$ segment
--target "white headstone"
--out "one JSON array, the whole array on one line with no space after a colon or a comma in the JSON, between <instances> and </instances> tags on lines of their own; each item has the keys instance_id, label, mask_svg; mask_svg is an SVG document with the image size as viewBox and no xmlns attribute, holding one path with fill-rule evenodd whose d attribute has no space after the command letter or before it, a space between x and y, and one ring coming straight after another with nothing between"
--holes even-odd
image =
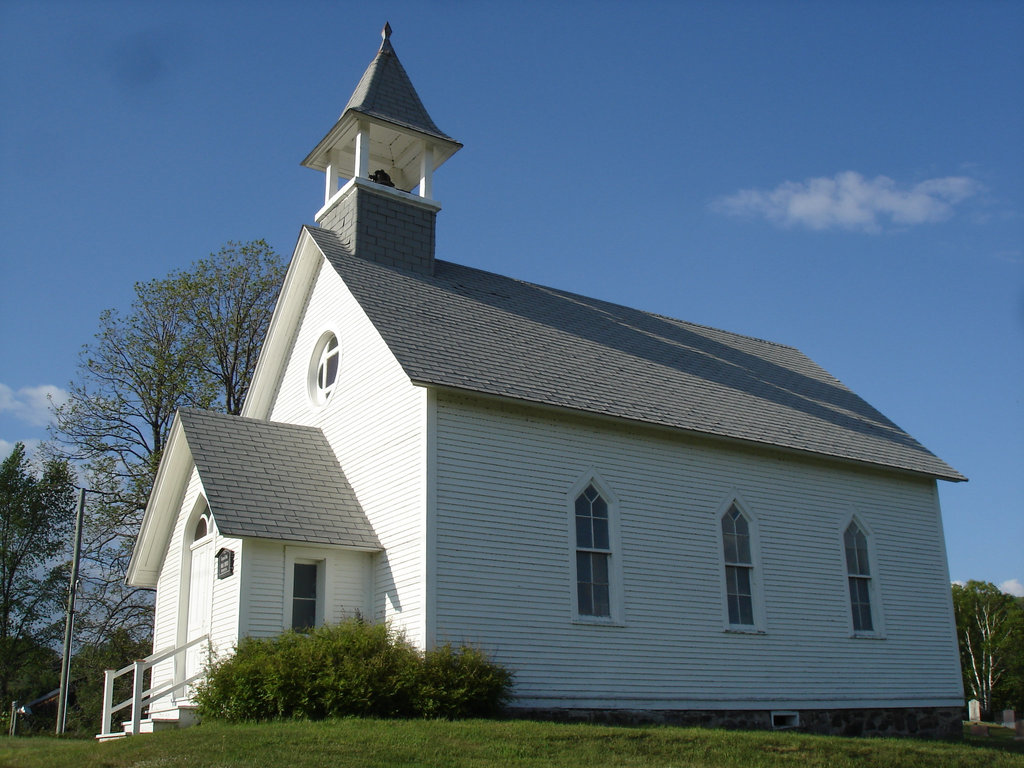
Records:
<instances>
[{"instance_id":1,"label":"white headstone","mask_svg":"<svg viewBox=\"0 0 1024 768\"><path fill-rule=\"evenodd\" d=\"M969 711L968 721L977 722L981 720L981 714L980 701L976 699L972 699L968 701L968 713Z\"/></svg>"},{"instance_id":2,"label":"white headstone","mask_svg":"<svg viewBox=\"0 0 1024 768\"><path fill-rule=\"evenodd\" d=\"M1004 727L1011 728L1015 728L1016 718L1015 711L1011 709L1003 710L1002 715L1002 720Z\"/></svg>"}]
</instances>

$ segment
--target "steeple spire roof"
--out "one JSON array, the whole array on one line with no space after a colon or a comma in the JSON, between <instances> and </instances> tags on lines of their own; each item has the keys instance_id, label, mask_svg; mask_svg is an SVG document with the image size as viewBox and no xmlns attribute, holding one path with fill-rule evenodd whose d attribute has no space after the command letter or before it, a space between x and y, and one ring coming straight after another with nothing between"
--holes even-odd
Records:
<instances>
[{"instance_id":1,"label":"steeple spire roof","mask_svg":"<svg viewBox=\"0 0 1024 768\"><path fill-rule=\"evenodd\" d=\"M391 27L385 23L379 50L367 68L338 120L301 164L307 167L327 173L325 203L334 195L337 179L369 178L371 173L382 171L391 184L404 192L418 187L420 197L431 198L432 173L463 145L440 130L429 115L398 58L390 41Z\"/></svg>"},{"instance_id":2,"label":"steeple spire roof","mask_svg":"<svg viewBox=\"0 0 1024 768\"><path fill-rule=\"evenodd\" d=\"M343 117L349 110L407 127L441 138L451 140L451 137L441 131L430 117L396 54L390 41L391 27L387 22L382 31L382 41L379 51L366 70L343 111Z\"/></svg>"}]
</instances>

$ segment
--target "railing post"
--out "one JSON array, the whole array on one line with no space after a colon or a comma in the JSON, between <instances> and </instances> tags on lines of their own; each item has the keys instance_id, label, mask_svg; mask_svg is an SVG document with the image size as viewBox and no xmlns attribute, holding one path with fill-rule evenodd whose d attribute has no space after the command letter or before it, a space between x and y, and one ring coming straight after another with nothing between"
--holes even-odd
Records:
<instances>
[{"instance_id":1,"label":"railing post","mask_svg":"<svg viewBox=\"0 0 1024 768\"><path fill-rule=\"evenodd\" d=\"M172 682L177 684L186 678L185 662L186 646L180 646L175 652L173 656L173 673ZM178 692L176 691L171 694L172 701L176 706L178 698Z\"/></svg>"},{"instance_id":2,"label":"railing post","mask_svg":"<svg viewBox=\"0 0 1024 768\"><path fill-rule=\"evenodd\" d=\"M112 711L113 705L113 695L114 683L116 671L112 669L106 669L104 672L104 687L102 707L102 712L101 735L107 735L113 733L111 726Z\"/></svg>"},{"instance_id":3,"label":"railing post","mask_svg":"<svg viewBox=\"0 0 1024 768\"><path fill-rule=\"evenodd\" d=\"M146 664L145 660L137 660L134 662L133 681L133 696L131 726L131 731L132 735L138 735L140 731L141 714L143 698L144 684L144 676Z\"/></svg>"}]
</instances>

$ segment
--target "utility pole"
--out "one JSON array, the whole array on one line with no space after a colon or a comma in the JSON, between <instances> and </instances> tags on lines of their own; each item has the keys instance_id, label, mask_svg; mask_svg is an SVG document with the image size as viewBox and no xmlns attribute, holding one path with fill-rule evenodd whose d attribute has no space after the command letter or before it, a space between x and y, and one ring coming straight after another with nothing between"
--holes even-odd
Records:
<instances>
[{"instance_id":1,"label":"utility pole","mask_svg":"<svg viewBox=\"0 0 1024 768\"><path fill-rule=\"evenodd\" d=\"M86 489L79 487L79 494L76 517L76 525L65 628L56 725L56 735L63 735L65 731L67 708L68 686L72 637L79 567L81 552L82 534Z\"/></svg>"}]
</instances>

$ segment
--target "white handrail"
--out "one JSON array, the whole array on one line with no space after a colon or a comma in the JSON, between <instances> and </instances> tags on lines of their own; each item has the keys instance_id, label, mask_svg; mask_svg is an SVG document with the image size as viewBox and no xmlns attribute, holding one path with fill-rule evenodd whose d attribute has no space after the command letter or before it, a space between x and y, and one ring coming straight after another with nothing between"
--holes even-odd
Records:
<instances>
[{"instance_id":1,"label":"white handrail","mask_svg":"<svg viewBox=\"0 0 1024 768\"><path fill-rule=\"evenodd\" d=\"M175 657L176 678L181 655L190 648L202 642L209 642L209 635L203 635L179 647L153 653L145 658L134 662L118 670L105 670L101 731L97 739L111 736L115 731L110 727L113 714L131 705L131 734L136 735L140 732L141 712L152 700L183 689L202 676L202 671L185 679L157 688L144 689L144 673L155 665L171 657ZM132 696L116 705L113 704L113 691L115 679L129 672L133 672Z\"/></svg>"}]
</instances>

